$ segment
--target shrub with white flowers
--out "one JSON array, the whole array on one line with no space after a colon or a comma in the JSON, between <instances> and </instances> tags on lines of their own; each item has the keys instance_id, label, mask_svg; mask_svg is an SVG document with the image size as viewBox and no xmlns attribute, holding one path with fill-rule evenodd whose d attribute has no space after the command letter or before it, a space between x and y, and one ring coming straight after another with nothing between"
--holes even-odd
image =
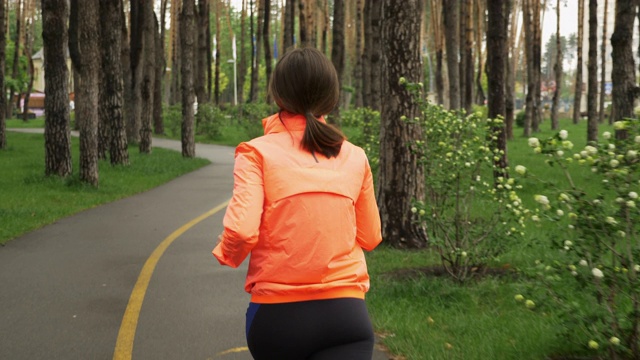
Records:
<instances>
[{"instance_id":1,"label":"shrub with white flowers","mask_svg":"<svg viewBox=\"0 0 640 360\"><path fill-rule=\"evenodd\" d=\"M560 171L567 185L559 185L539 179L544 185L544 193L534 196L538 206L534 217L540 227L560 226L564 238L552 240L559 253L552 253L552 271L543 273L538 264L538 276L548 287L553 299L566 308L567 317L565 323L569 332L582 334L584 342L591 351L608 352L610 358L640 358L640 265L640 212L636 204L640 187L640 160L637 155L640 149L640 123L637 119L616 122L614 128L627 130L629 136L625 139L617 139L608 132L603 133L601 143L592 143L572 154L558 155L558 151L571 152L572 145L568 139L569 135L565 130L546 140L531 138L528 142L535 152L547 157L547 163ZM591 168L589 182L596 181L603 185L597 190L585 190L579 187L572 177L570 169L575 163ZM530 172L515 171L530 179L536 176ZM561 278L571 279L568 286ZM577 298L588 304L578 305Z\"/></svg>"},{"instance_id":2,"label":"shrub with white flowers","mask_svg":"<svg viewBox=\"0 0 640 360\"><path fill-rule=\"evenodd\" d=\"M424 141L416 141L410 145L419 155L419 164L424 166L426 195L424 202L416 202L414 217L427 227L431 246L438 251L444 268L456 280L463 281L484 270L516 241L522 235L528 210L524 209L517 191L521 187L514 178L509 178L505 172L494 165L504 153L494 145L498 135L493 132L494 128L502 125L502 119L486 119L480 111L465 115L448 111L440 106L421 101L422 118L406 121L419 121L424 133ZM494 172L502 175L494 178ZM517 168L520 173L527 169Z\"/></svg>"}]
</instances>

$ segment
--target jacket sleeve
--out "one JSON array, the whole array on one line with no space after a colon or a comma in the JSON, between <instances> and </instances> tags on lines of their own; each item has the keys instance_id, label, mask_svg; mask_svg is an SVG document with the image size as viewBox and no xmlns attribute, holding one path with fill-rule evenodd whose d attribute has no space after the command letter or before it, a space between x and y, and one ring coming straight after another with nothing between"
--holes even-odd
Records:
<instances>
[{"instance_id":1,"label":"jacket sleeve","mask_svg":"<svg viewBox=\"0 0 640 360\"><path fill-rule=\"evenodd\" d=\"M232 198L227 208L223 221L224 228L223 232L219 237L219 242L212 252L221 265L227 265L235 268L241 264L256 244L258 240L260 224L263 208L264 194L262 164L262 157L252 146L246 143L242 143L237 148L234 169L234 186Z\"/></svg>"},{"instance_id":2,"label":"jacket sleeve","mask_svg":"<svg viewBox=\"0 0 640 360\"><path fill-rule=\"evenodd\" d=\"M378 208L375 197L374 189L373 178L370 166L365 157L365 176L360 193L355 205L356 217L356 223L357 231L356 236L358 244L365 250L370 251L374 249L382 240L381 231L381 222Z\"/></svg>"}]
</instances>

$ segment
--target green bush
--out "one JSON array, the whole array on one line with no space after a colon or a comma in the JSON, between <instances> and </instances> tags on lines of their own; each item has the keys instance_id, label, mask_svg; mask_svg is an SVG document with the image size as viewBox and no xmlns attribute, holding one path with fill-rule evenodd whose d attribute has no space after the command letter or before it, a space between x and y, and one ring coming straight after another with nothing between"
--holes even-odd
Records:
<instances>
[{"instance_id":1,"label":"green bush","mask_svg":"<svg viewBox=\"0 0 640 360\"><path fill-rule=\"evenodd\" d=\"M348 139L352 143L363 148L367 154L374 176L374 178L377 173L379 162L379 141L380 119L380 113L370 108L363 107L350 110L346 110L341 113L342 126L346 128L349 127L360 129L356 134Z\"/></svg>"},{"instance_id":2,"label":"green bush","mask_svg":"<svg viewBox=\"0 0 640 360\"><path fill-rule=\"evenodd\" d=\"M517 127L522 128L524 127L526 112L525 110L521 110L517 112L515 118L515 122Z\"/></svg>"},{"instance_id":3,"label":"green bush","mask_svg":"<svg viewBox=\"0 0 640 360\"><path fill-rule=\"evenodd\" d=\"M248 137L252 139L263 135L262 119L263 119L279 111L275 105L264 103L250 103L248 104L244 104L239 110L240 113L235 115L236 122L244 131Z\"/></svg>"},{"instance_id":4,"label":"green bush","mask_svg":"<svg viewBox=\"0 0 640 360\"><path fill-rule=\"evenodd\" d=\"M179 138L181 135L182 113L180 104L173 105L169 105L163 104L163 118L165 131L166 135L172 138Z\"/></svg>"}]
</instances>

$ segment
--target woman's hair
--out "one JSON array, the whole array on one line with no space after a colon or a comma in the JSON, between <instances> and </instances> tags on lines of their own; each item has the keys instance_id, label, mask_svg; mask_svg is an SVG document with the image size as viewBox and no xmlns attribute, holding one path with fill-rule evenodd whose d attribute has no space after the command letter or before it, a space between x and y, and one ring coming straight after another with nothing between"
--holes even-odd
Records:
<instances>
[{"instance_id":1,"label":"woman's hair","mask_svg":"<svg viewBox=\"0 0 640 360\"><path fill-rule=\"evenodd\" d=\"M330 113L337 105L339 98L339 82L336 70L331 62L319 50L312 48L298 48L289 50L279 61L272 74L269 85L269 93L281 110L296 114L303 114L306 118L306 125L301 146L313 154L320 153L330 158L338 155L345 137L340 130L330 125L321 122L316 118Z\"/></svg>"}]
</instances>

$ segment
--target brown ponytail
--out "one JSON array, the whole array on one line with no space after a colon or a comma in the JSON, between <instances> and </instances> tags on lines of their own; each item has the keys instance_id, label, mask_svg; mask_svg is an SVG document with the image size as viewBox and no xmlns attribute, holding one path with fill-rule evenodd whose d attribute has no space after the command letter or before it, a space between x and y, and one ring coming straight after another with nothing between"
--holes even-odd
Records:
<instances>
[{"instance_id":1,"label":"brown ponytail","mask_svg":"<svg viewBox=\"0 0 640 360\"><path fill-rule=\"evenodd\" d=\"M320 153L328 157L334 157L338 155L345 137L339 129L319 121L317 117L330 113L338 103L339 95L339 84L336 71L332 63L319 50L312 48L296 48L288 51L278 62L272 74L269 84L269 93L281 109L291 113L304 115L307 120L301 146L313 154Z\"/></svg>"}]
</instances>

